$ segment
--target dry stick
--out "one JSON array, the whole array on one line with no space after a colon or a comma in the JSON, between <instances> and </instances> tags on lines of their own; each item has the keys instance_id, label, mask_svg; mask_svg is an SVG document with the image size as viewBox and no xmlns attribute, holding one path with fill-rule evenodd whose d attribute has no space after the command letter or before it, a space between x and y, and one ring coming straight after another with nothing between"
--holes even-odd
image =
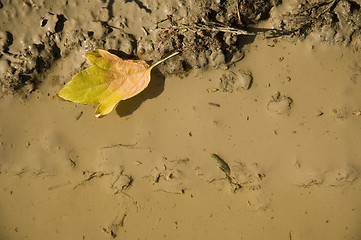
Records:
<instances>
[{"instance_id":1,"label":"dry stick","mask_svg":"<svg viewBox=\"0 0 361 240\"><path fill-rule=\"evenodd\" d=\"M338 4L339 0L333 0L328 2L325 4L329 4L327 8L321 13L317 16L319 17L328 12L336 5Z\"/></svg>"},{"instance_id":2,"label":"dry stick","mask_svg":"<svg viewBox=\"0 0 361 240\"><path fill-rule=\"evenodd\" d=\"M173 28L180 29L186 29L192 31L197 31L202 30L216 32L225 32L232 33L238 35L256 35L253 33L251 33L245 30L240 29L226 26L213 24L194 23L193 25L189 25L183 24L179 26L173 26Z\"/></svg>"},{"instance_id":3,"label":"dry stick","mask_svg":"<svg viewBox=\"0 0 361 240\"><path fill-rule=\"evenodd\" d=\"M100 148L103 149L112 148L116 147L120 147L133 148L137 145L137 143L133 144L127 144L117 143L119 144L114 144L102 147Z\"/></svg>"},{"instance_id":4,"label":"dry stick","mask_svg":"<svg viewBox=\"0 0 361 240\"><path fill-rule=\"evenodd\" d=\"M150 68L152 68L167 60L172 57L180 53L178 50L177 52L175 52L172 54L157 62L153 64Z\"/></svg>"},{"instance_id":5,"label":"dry stick","mask_svg":"<svg viewBox=\"0 0 361 240\"><path fill-rule=\"evenodd\" d=\"M205 25L207 24L194 24L196 28L197 28L200 30L204 30L220 32L226 32L235 34L240 35L256 35L253 33L251 33L245 30L235 28L226 26L219 25L213 24Z\"/></svg>"},{"instance_id":6,"label":"dry stick","mask_svg":"<svg viewBox=\"0 0 361 240\"><path fill-rule=\"evenodd\" d=\"M240 1L238 0L236 6L237 4L237 15L239 24L243 24L242 23L240 12Z\"/></svg>"}]
</instances>

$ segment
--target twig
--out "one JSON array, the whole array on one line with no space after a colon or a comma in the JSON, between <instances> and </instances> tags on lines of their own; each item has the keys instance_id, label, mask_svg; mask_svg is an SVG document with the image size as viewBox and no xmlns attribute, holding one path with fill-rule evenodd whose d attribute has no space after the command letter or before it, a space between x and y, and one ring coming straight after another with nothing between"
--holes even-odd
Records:
<instances>
[{"instance_id":1,"label":"twig","mask_svg":"<svg viewBox=\"0 0 361 240\"><path fill-rule=\"evenodd\" d=\"M154 191L159 192L163 192L171 194L177 194L181 195L185 193L185 190L183 189L180 190L180 192L171 192L164 189L158 189Z\"/></svg>"},{"instance_id":2,"label":"twig","mask_svg":"<svg viewBox=\"0 0 361 240\"><path fill-rule=\"evenodd\" d=\"M157 62L153 64L150 68L152 68L167 60L172 57L180 53L178 50L177 52L175 52L172 54Z\"/></svg>"},{"instance_id":3,"label":"twig","mask_svg":"<svg viewBox=\"0 0 361 240\"><path fill-rule=\"evenodd\" d=\"M211 102L207 103L211 106L217 107L221 107L220 104Z\"/></svg>"},{"instance_id":4,"label":"twig","mask_svg":"<svg viewBox=\"0 0 361 240\"><path fill-rule=\"evenodd\" d=\"M328 12L338 4L339 0L333 0L328 2L325 4L329 4L327 8L321 13L319 14L317 18L318 18L324 14Z\"/></svg>"},{"instance_id":5,"label":"twig","mask_svg":"<svg viewBox=\"0 0 361 240\"><path fill-rule=\"evenodd\" d=\"M199 31L203 31L220 32L224 32L231 33L237 35L245 35L252 36L257 34L253 33L252 33L245 30L232 27L223 24L217 23L195 23L191 24L183 24L175 26L172 26L173 28L178 29L184 30L184 29L196 32Z\"/></svg>"},{"instance_id":6,"label":"twig","mask_svg":"<svg viewBox=\"0 0 361 240\"><path fill-rule=\"evenodd\" d=\"M110 148L119 147L134 148L137 144L138 143L132 144L124 144L118 143L120 144L114 144L107 146L102 147L101 149L105 149Z\"/></svg>"},{"instance_id":7,"label":"twig","mask_svg":"<svg viewBox=\"0 0 361 240\"><path fill-rule=\"evenodd\" d=\"M240 13L240 1L238 0L236 5L237 7L237 15L239 24L243 25L241 24L243 24Z\"/></svg>"},{"instance_id":8,"label":"twig","mask_svg":"<svg viewBox=\"0 0 361 240\"><path fill-rule=\"evenodd\" d=\"M73 189L75 189L80 186L85 184L85 183L90 181L94 178L101 178L101 177L110 175L112 173L96 172L91 172L88 177L73 187Z\"/></svg>"}]
</instances>

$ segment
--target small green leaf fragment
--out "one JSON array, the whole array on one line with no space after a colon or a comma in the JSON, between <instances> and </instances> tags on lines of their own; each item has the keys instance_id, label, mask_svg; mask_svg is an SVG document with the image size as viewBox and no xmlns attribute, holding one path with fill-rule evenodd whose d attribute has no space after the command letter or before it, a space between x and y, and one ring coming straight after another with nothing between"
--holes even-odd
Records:
<instances>
[{"instance_id":1,"label":"small green leaf fragment","mask_svg":"<svg viewBox=\"0 0 361 240\"><path fill-rule=\"evenodd\" d=\"M213 153L212 155L211 153L211 157L215 159L219 165L220 169L228 176L226 177L229 177L231 173L231 170L229 166L222 158L217 155L218 154Z\"/></svg>"}]
</instances>

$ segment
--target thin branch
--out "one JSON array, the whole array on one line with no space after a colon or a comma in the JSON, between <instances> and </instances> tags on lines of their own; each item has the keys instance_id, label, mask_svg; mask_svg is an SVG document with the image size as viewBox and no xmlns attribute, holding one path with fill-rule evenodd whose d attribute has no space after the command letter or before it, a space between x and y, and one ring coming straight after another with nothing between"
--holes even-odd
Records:
<instances>
[{"instance_id":1,"label":"thin branch","mask_svg":"<svg viewBox=\"0 0 361 240\"><path fill-rule=\"evenodd\" d=\"M152 68L167 60L172 57L180 53L178 50L177 52L175 52L172 54L157 62L153 64L150 68Z\"/></svg>"}]
</instances>

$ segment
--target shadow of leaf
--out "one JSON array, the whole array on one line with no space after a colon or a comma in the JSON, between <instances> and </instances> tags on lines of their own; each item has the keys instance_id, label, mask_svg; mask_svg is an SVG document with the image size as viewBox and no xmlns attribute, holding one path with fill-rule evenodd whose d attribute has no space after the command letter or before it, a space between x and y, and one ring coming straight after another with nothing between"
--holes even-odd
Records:
<instances>
[{"instance_id":1,"label":"shadow of leaf","mask_svg":"<svg viewBox=\"0 0 361 240\"><path fill-rule=\"evenodd\" d=\"M116 110L117 114L121 117L125 117L130 115L140 107L142 103L148 99L150 99L154 98L158 96L163 92L164 88L165 81L165 77L159 70L155 69L153 69L151 73L151 79L149 84L147 88L143 91L137 95L129 99L122 101L121 100L116 108Z\"/></svg>"},{"instance_id":2,"label":"shadow of leaf","mask_svg":"<svg viewBox=\"0 0 361 240\"><path fill-rule=\"evenodd\" d=\"M108 20L112 19L114 16L113 8L114 2L114 0L109 0L107 7L108 13Z\"/></svg>"},{"instance_id":3,"label":"shadow of leaf","mask_svg":"<svg viewBox=\"0 0 361 240\"><path fill-rule=\"evenodd\" d=\"M131 2L133 1L137 4L140 9L144 9L147 13L152 13L152 11L148 8L139 0L126 0L125 3Z\"/></svg>"}]
</instances>

